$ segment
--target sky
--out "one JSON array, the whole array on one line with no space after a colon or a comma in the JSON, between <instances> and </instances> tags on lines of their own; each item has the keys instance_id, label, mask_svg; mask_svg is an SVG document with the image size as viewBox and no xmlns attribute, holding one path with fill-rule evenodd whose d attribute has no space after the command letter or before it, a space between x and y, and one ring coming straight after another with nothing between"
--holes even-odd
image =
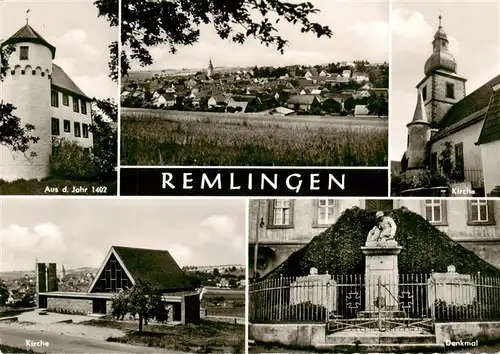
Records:
<instances>
[{"instance_id":1,"label":"sky","mask_svg":"<svg viewBox=\"0 0 500 354\"><path fill-rule=\"evenodd\" d=\"M168 250L180 266L197 265L246 264L246 209L245 200L172 199L136 199L122 198L118 199L60 198L0 199L0 230L1 258L0 271L24 271L33 269L36 258L41 262L56 262L59 269L63 264L67 270L82 267L99 267L112 245Z\"/></svg>"},{"instance_id":2,"label":"sky","mask_svg":"<svg viewBox=\"0 0 500 354\"><path fill-rule=\"evenodd\" d=\"M215 67L234 66L275 65L290 65L294 64L311 65L342 61L365 60L373 62L381 62L388 61L388 51L389 33L388 28L389 8L388 1L359 1L317 0L312 2L321 12L312 16L311 20L330 27L334 33L332 38L318 38L313 34L304 34L300 32L300 27L282 21L277 26L282 36L291 42L282 56L273 46L267 47L256 40L250 39L243 45L234 43L229 39L225 40L219 39L212 25L204 25L200 27L200 41L192 46L178 47L178 52L174 55L170 54L167 45L158 46L150 50L154 60L154 65L143 68L133 61L132 70L150 70L194 68L206 68L210 57Z\"/></svg>"},{"instance_id":3,"label":"sky","mask_svg":"<svg viewBox=\"0 0 500 354\"><path fill-rule=\"evenodd\" d=\"M390 110L391 124L390 160L400 161L402 156L406 149L407 137L407 131L406 124L411 121L415 109L417 92L415 87L418 82L424 78L424 66L425 62L432 52L432 44L433 36L438 27L438 15L442 12L442 26L450 42L450 50L456 60L458 74L466 78L466 94L470 93L500 73L500 41L499 4L494 2L419 2L421 3L396 1L393 5L391 18L392 46L390 93L391 102Z\"/></svg>"},{"instance_id":4,"label":"sky","mask_svg":"<svg viewBox=\"0 0 500 354\"><path fill-rule=\"evenodd\" d=\"M26 23L26 12L29 8L29 24L46 40L56 48L56 57L54 62L62 68L87 96L101 98L117 98L117 85L108 77L109 43L118 40L118 29L110 27L105 19L97 16L97 9L93 4L93 0L37 1L11 0L0 0L0 38L6 39L12 35Z\"/></svg>"}]
</instances>

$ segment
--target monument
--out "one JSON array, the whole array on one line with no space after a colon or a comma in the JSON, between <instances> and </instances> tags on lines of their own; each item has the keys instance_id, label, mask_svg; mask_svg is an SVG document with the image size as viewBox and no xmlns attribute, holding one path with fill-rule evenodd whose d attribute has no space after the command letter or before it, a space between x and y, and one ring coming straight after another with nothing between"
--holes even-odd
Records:
<instances>
[{"instance_id":1,"label":"monument","mask_svg":"<svg viewBox=\"0 0 500 354\"><path fill-rule=\"evenodd\" d=\"M386 215L381 211L376 212L376 224L369 232L365 245L361 248L365 256L365 309L364 314L373 314L381 312L399 312L398 303L398 284L399 280L398 263L398 256L402 248L395 239L397 227L393 219Z\"/></svg>"},{"instance_id":2,"label":"monument","mask_svg":"<svg viewBox=\"0 0 500 354\"><path fill-rule=\"evenodd\" d=\"M308 302L314 305L318 305L326 308L328 312L332 311L336 309L337 290L335 281L329 273L323 274L318 274L318 269L314 267L310 269L310 274L307 276L298 277L295 282L290 284L290 304L294 305Z\"/></svg>"}]
</instances>

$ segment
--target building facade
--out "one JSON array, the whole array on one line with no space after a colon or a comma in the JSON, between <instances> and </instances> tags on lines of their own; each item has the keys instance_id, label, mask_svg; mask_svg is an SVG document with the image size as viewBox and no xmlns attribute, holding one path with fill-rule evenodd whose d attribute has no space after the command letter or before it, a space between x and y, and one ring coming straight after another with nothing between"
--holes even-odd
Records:
<instances>
[{"instance_id":1,"label":"building facade","mask_svg":"<svg viewBox=\"0 0 500 354\"><path fill-rule=\"evenodd\" d=\"M9 58L9 68L3 81L1 87L0 97L3 102L12 104L16 108L12 113L21 119L21 125L31 124L36 129L29 134L39 138L38 142L31 145L27 153L15 152L5 146L1 146L0 179L11 181L19 179L40 179L49 176L51 170L50 161L52 153L54 138L63 138L76 141L84 147L90 148L93 144L90 128L92 124L91 109L91 99L83 93L62 68L53 63L56 53L56 48L50 44L27 23L13 35L3 42L1 46L13 46L14 51Z\"/></svg>"},{"instance_id":2,"label":"building facade","mask_svg":"<svg viewBox=\"0 0 500 354\"><path fill-rule=\"evenodd\" d=\"M405 207L423 217L438 229L482 258L495 266L500 267L500 259L497 254L500 250L500 201L489 200L437 199L386 199L382 200L346 199L255 199L249 201L249 250L251 273L253 274L256 244L257 244L257 271L260 276L264 276L283 262L294 252L300 249L322 232L335 223L344 210L354 207L358 207L372 211L395 209Z\"/></svg>"},{"instance_id":3,"label":"building facade","mask_svg":"<svg viewBox=\"0 0 500 354\"><path fill-rule=\"evenodd\" d=\"M441 154L451 154L453 165L453 181L460 183L466 183L467 187L488 195L496 195L496 190L500 189L500 176L498 170L498 155L500 151L500 110L498 106L498 100L500 84L500 74L468 95L466 89L466 79L458 74L456 61L449 49L449 40L441 24L441 16L439 16L439 25L432 42L432 53L424 65L424 77L417 85L417 101L413 119L407 124L408 132L407 150L402 159L403 170L409 178L423 171L439 172L443 173L443 169L439 162Z\"/></svg>"}]
</instances>

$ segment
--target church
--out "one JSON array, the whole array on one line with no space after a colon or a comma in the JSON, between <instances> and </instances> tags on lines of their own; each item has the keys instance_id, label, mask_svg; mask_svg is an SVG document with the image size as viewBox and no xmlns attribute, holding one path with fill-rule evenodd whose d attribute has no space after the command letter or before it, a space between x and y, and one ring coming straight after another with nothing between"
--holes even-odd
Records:
<instances>
[{"instance_id":1,"label":"church","mask_svg":"<svg viewBox=\"0 0 500 354\"><path fill-rule=\"evenodd\" d=\"M433 51L423 67L425 76L417 85L416 106L412 120L407 124L408 132L407 149L403 156L401 166L406 178L413 178L423 172L437 172L443 174L443 168L439 161L442 154L449 154L453 163L452 170L452 179L460 189L450 188L441 195L447 196L456 195L453 190L470 190L475 192L474 196L500 196L500 119L500 75L496 76L471 93L467 94L466 85L467 79L458 73L456 61L449 49L449 40L441 23L443 17L439 16L439 25L432 42ZM414 195L410 190L402 195Z\"/></svg>"},{"instance_id":2,"label":"church","mask_svg":"<svg viewBox=\"0 0 500 354\"><path fill-rule=\"evenodd\" d=\"M79 315L112 315L112 299L119 291L133 286L139 281L149 282L162 292L162 299L169 308L169 321L183 324L192 323L198 323L200 318L200 308L199 295L196 291L191 279L182 270L168 251L117 246L112 246L109 250L87 291L83 292L67 292L58 290L58 282L55 263L36 263L37 308L51 312Z\"/></svg>"},{"instance_id":3,"label":"church","mask_svg":"<svg viewBox=\"0 0 500 354\"><path fill-rule=\"evenodd\" d=\"M85 148L90 148L94 145L90 128L92 124L91 107L91 100L74 82L61 67L53 62L56 56L56 48L45 40L37 31L30 26L27 20L25 25L10 37L1 43L2 47L12 45L15 49L9 58L9 68L0 88L0 97L3 102L12 104L16 108L12 114L20 118L23 127L27 124L33 125L36 129L30 132L31 136L39 137L39 141L31 145L29 150L25 153L15 152L4 146L0 146L0 179L6 181L40 179L50 176L51 172L51 158L54 138L63 138L77 142Z\"/></svg>"}]
</instances>

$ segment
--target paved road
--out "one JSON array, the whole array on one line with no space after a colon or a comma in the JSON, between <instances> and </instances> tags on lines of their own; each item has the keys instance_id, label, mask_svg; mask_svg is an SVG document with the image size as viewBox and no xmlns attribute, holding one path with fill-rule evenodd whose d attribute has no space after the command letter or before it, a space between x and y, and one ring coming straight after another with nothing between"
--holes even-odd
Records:
<instances>
[{"instance_id":1,"label":"paved road","mask_svg":"<svg viewBox=\"0 0 500 354\"><path fill-rule=\"evenodd\" d=\"M0 331L0 339L1 343L10 346L20 348L26 348L26 340L49 342L49 347L32 347L31 349L38 353L130 353L161 353L180 354L184 352L175 352L171 350L166 350L158 348L154 348L134 346L118 343L113 343L90 339L57 334L48 332L32 331L24 329L14 328L2 327Z\"/></svg>"}]
</instances>

